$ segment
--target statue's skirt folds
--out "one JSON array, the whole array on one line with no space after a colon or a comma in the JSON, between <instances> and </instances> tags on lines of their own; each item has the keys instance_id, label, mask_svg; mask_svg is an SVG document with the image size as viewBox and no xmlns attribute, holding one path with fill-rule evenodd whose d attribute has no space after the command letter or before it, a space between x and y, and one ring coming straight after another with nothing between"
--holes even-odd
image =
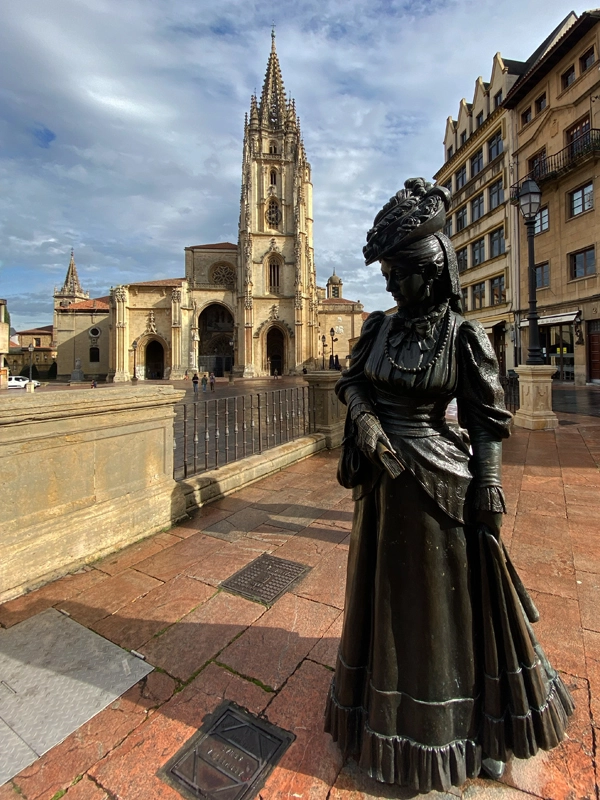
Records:
<instances>
[{"instance_id":1,"label":"statue's skirt folds","mask_svg":"<svg viewBox=\"0 0 600 800\"><path fill-rule=\"evenodd\" d=\"M503 547L487 529L464 526L443 513L408 470L393 481L385 472L371 490L356 502L348 565L344 626L335 673L327 704L325 726L346 755L353 755L365 771L376 780L408 786L418 791L445 790L477 775L484 757L506 761L513 755L525 759L559 744L574 706L568 691L548 662L533 633L531 624L538 616Z\"/></svg>"}]
</instances>

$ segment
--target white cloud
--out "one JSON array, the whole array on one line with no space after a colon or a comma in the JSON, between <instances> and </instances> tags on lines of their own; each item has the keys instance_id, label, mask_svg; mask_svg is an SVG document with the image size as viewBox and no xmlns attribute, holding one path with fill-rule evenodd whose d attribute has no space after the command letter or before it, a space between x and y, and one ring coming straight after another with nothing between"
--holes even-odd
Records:
<instances>
[{"instance_id":1,"label":"white cloud","mask_svg":"<svg viewBox=\"0 0 600 800\"><path fill-rule=\"evenodd\" d=\"M182 275L184 246L226 239L236 242L243 120L252 90L261 88L270 45L271 14L276 13L278 50L287 92L296 99L314 182L315 249L319 280L324 283L334 266L345 282L345 296L359 298L370 308L389 305L375 267L364 267L360 253L374 214L408 176L430 176L440 167L446 116L456 114L461 96L471 97L478 74L489 80L493 54L499 50L508 58L525 59L567 12L559 0L532 0L528 3L462 0L311 0L301 3L284 0L275 6L236 0L214 4L204 0L6 0L0 32L0 138L4 146L0 164L0 296L6 296L17 328L51 322L52 289L64 276L73 245L84 288L99 296L120 281Z\"/></svg>"}]
</instances>

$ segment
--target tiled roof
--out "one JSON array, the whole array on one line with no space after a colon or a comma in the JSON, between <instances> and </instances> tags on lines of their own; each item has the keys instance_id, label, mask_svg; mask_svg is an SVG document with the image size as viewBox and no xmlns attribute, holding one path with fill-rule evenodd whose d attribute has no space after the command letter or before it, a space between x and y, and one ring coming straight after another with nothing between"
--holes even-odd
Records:
<instances>
[{"instance_id":1,"label":"tiled roof","mask_svg":"<svg viewBox=\"0 0 600 800\"><path fill-rule=\"evenodd\" d=\"M35 334L42 334L47 335L53 333L53 326L51 325L50 326L40 327L16 332L18 335Z\"/></svg>"},{"instance_id":2,"label":"tiled roof","mask_svg":"<svg viewBox=\"0 0 600 800\"><path fill-rule=\"evenodd\" d=\"M187 250L196 250L200 249L215 250L237 250L237 245L229 242L222 242L220 243L206 244L191 246L184 248Z\"/></svg>"},{"instance_id":3,"label":"tiled roof","mask_svg":"<svg viewBox=\"0 0 600 800\"><path fill-rule=\"evenodd\" d=\"M328 298L321 301L324 304L353 304L359 301L354 301L344 298L335 298L331 297L333 298Z\"/></svg>"},{"instance_id":4,"label":"tiled roof","mask_svg":"<svg viewBox=\"0 0 600 800\"><path fill-rule=\"evenodd\" d=\"M162 279L147 281L136 282L132 282L125 285L134 286L154 286L158 287L165 286L163 287L174 286L181 286L185 278L173 278L169 279Z\"/></svg>"},{"instance_id":5,"label":"tiled roof","mask_svg":"<svg viewBox=\"0 0 600 800\"><path fill-rule=\"evenodd\" d=\"M102 311L105 310L109 310L109 304L110 298L107 296L99 298L90 299L73 303L68 306L68 310L91 310L93 309Z\"/></svg>"}]
</instances>

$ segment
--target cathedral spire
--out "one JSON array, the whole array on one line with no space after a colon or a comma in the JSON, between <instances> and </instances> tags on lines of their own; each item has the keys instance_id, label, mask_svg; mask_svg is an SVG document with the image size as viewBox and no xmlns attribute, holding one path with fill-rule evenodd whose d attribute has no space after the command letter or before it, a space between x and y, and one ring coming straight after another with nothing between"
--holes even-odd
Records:
<instances>
[{"instance_id":1,"label":"cathedral spire","mask_svg":"<svg viewBox=\"0 0 600 800\"><path fill-rule=\"evenodd\" d=\"M284 128L286 113L286 96L275 44L275 31L273 26L271 35L272 44L262 91L259 109L260 121L265 127L278 128Z\"/></svg>"},{"instance_id":2,"label":"cathedral spire","mask_svg":"<svg viewBox=\"0 0 600 800\"><path fill-rule=\"evenodd\" d=\"M81 295L85 294L81 285L78 275L74 257L74 251L72 248L71 251L70 260L64 284L61 291L62 293L72 295Z\"/></svg>"}]
</instances>

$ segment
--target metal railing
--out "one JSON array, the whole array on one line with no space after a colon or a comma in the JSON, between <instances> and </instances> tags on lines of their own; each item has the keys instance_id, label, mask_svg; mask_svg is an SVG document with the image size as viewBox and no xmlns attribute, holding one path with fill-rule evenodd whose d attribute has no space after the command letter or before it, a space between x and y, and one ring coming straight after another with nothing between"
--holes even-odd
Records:
<instances>
[{"instance_id":1,"label":"metal railing","mask_svg":"<svg viewBox=\"0 0 600 800\"><path fill-rule=\"evenodd\" d=\"M530 178L538 183L542 183L568 171L575 166L582 160L591 155L600 154L600 129L590 129L573 140L564 148L554 155L542 157L532 170L519 181L510 187L511 202L518 202L519 189L522 183Z\"/></svg>"},{"instance_id":2,"label":"metal railing","mask_svg":"<svg viewBox=\"0 0 600 800\"><path fill-rule=\"evenodd\" d=\"M518 375L514 374L512 375L500 376L500 382L504 391L504 399L507 410L514 414L518 409L520 405L519 396L519 380Z\"/></svg>"},{"instance_id":3,"label":"metal railing","mask_svg":"<svg viewBox=\"0 0 600 800\"><path fill-rule=\"evenodd\" d=\"M313 416L309 407L309 390L307 386L303 386L226 398L210 399L177 404L174 428L174 479L179 480L254 455L312 432L314 427Z\"/></svg>"}]
</instances>

